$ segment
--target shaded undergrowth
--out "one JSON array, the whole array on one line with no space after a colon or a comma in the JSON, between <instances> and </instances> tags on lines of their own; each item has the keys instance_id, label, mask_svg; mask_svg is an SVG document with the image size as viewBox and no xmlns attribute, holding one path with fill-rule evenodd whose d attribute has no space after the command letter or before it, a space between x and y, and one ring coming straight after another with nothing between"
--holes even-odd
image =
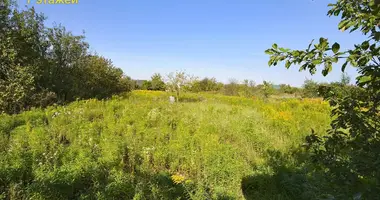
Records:
<instances>
[{"instance_id":1,"label":"shaded undergrowth","mask_svg":"<svg viewBox=\"0 0 380 200\"><path fill-rule=\"evenodd\" d=\"M253 199L274 200L312 200L365 199L361 195L353 190L349 187L345 187L345 183L340 183L334 182L333 178L322 168L314 164L312 158L309 153L302 148L297 148L285 153L274 150L269 150L266 155L267 164L254 168L254 173L243 178L241 184L242 191L245 199L249 200Z\"/></svg>"}]
</instances>

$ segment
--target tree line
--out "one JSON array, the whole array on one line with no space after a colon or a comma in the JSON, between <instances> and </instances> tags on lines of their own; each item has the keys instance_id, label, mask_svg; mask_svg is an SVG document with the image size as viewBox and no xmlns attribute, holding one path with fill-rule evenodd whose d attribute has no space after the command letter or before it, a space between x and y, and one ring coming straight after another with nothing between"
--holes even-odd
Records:
<instances>
[{"instance_id":1,"label":"tree line","mask_svg":"<svg viewBox=\"0 0 380 200\"><path fill-rule=\"evenodd\" d=\"M251 97L268 97L272 95L289 95L295 97L321 97L324 92L330 92L340 93L343 88L358 88L343 81L334 83L319 84L311 80L306 80L302 88L294 87L286 84L276 85L268 81L258 84L250 80L239 81L232 79L226 84L218 81L214 78L207 78L200 79L184 72L174 72L165 77L157 73L152 76L150 80L146 80L140 85L124 74L122 70L114 66L111 60L89 51L89 46L83 35L75 35L60 24L48 28L44 23L46 18L41 14L37 13L33 7L22 10L18 9L14 0L0 0L0 100L0 113L6 113L10 114L17 113L32 107L44 107L55 103L62 104L79 99L97 98L102 99L123 92L127 92L133 89L158 90L163 91L168 90L174 92L178 98L181 92L213 92L227 95Z\"/></svg>"},{"instance_id":2,"label":"tree line","mask_svg":"<svg viewBox=\"0 0 380 200\"><path fill-rule=\"evenodd\" d=\"M338 81L327 83L319 83L310 79L306 79L301 87L294 87L288 84L282 84L276 85L267 80L260 84L256 84L253 80L247 80L239 81L235 79L230 79L228 83L223 83L216 80L213 76L212 78L206 77L201 79L192 75L187 74L183 70L171 73L165 77L158 73L153 74L150 80L143 80L140 85L135 82L135 89L165 91L175 92L178 97L181 92L206 92L217 93L230 96L255 97L260 97L267 98L274 95L281 97L317 98L323 97L327 93L333 93L338 96L361 89L355 85L350 84L350 78L346 73L342 73L340 81Z\"/></svg>"},{"instance_id":3,"label":"tree line","mask_svg":"<svg viewBox=\"0 0 380 200\"><path fill-rule=\"evenodd\" d=\"M114 66L110 60L95 53L89 52L89 45L85 40L84 35L75 35L60 24L52 27L47 27L44 23L46 19L43 14L38 14L33 7L20 10L14 0L0 0L0 113L18 113L32 107L41 107L57 103L62 104L79 99L96 98L106 98L118 93L125 91L131 91L133 83L129 77L123 74L122 70Z\"/></svg>"}]
</instances>

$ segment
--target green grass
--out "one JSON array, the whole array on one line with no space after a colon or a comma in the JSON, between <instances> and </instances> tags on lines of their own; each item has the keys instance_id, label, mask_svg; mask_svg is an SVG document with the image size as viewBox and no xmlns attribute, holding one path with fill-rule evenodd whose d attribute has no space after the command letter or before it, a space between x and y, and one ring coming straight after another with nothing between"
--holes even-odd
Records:
<instances>
[{"instance_id":1,"label":"green grass","mask_svg":"<svg viewBox=\"0 0 380 200\"><path fill-rule=\"evenodd\" d=\"M291 199L287 192L276 188L271 181L264 178L260 179L260 175L274 173L270 152L277 152L285 155L303 143L303 138L310 133L312 128L319 134L324 133L330 121L329 114L330 109L326 103L317 99L299 100L295 99L269 100L251 99L208 94L184 94L180 103L170 104L168 98L169 94L162 92L135 91L130 95L123 97L115 97L107 101L91 100L74 102L66 106L50 107L46 109L37 109L12 116L4 115L0 116L0 199L140 199ZM282 158L291 163L293 158ZM252 181L248 177L259 177Z\"/></svg>"}]
</instances>

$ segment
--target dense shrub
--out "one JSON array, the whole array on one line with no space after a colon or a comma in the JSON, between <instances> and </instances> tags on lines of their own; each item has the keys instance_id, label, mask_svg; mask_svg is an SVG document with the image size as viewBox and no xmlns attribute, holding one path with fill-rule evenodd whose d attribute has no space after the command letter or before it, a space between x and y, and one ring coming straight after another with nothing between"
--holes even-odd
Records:
<instances>
[{"instance_id":1,"label":"dense shrub","mask_svg":"<svg viewBox=\"0 0 380 200\"><path fill-rule=\"evenodd\" d=\"M148 90L165 91L166 87L166 85L164 81L162 76L158 73L156 73L152 75L151 80L144 80L142 85L141 89Z\"/></svg>"},{"instance_id":2,"label":"dense shrub","mask_svg":"<svg viewBox=\"0 0 380 200\"><path fill-rule=\"evenodd\" d=\"M123 72L119 69L114 67L110 61L98 55L91 55L88 51L89 46L84 40L84 36L76 36L67 30L62 26L55 26L51 28L45 27L43 14L37 14L33 7L25 10L20 10L15 6L15 2L11 0L0 0L0 75L0 112L11 113L16 113L32 107L45 106L54 102L63 103L72 101L76 99L91 98L102 98L109 97L120 92L127 92L131 90L131 82L129 78L123 75Z\"/></svg>"},{"instance_id":3,"label":"dense shrub","mask_svg":"<svg viewBox=\"0 0 380 200\"><path fill-rule=\"evenodd\" d=\"M220 91L223 86L223 84L219 82L214 78L207 78L207 77L200 80L198 80L194 81L192 86L191 89L192 92L207 92L216 91Z\"/></svg>"}]
</instances>

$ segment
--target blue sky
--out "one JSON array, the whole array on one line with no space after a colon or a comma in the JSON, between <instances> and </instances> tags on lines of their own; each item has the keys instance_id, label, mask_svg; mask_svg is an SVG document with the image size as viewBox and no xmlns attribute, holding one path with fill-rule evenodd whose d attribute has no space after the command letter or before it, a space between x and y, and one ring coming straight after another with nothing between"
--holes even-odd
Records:
<instances>
[{"instance_id":1,"label":"blue sky","mask_svg":"<svg viewBox=\"0 0 380 200\"><path fill-rule=\"evenodd\" d=\"M318 75L311 76L306 72L299 72L296 66L288 70L284 68L283 64L269 68L267 64L269 57L263 52L274 43L290 48L305 48L312 39L317 39L322 36L341 43L341 49L350 48L353 44L358 43L363 39L363 35L343 33L337 30L338 19L326 16L329 1L325 0L232 0L115 0L111 1L101 0L78 0L78 4L68 5L59 5L37 4L32 0L29 6L33 6L48 17L46 24L50 26L55 22L60 23L75 34L81 34L83 30L92 50L112 60L115 66L122 68L125 73L135 79L148 79L153 73L158 72L164 75L177 70L184 70L188 73L201 77L214 77L226 83L231 77L240 80L248 79L260 84L264 79L278 84L283 83L299 86L303 83L306 77L319 81L331 81L338 80L341 74L339 66L335 66L333 73L325 77ZM27 0L17 0L20 7L27 5ZM355 69L350 68L348 72L353 78L356 74Z\"/></svg>"}]
</instances>

